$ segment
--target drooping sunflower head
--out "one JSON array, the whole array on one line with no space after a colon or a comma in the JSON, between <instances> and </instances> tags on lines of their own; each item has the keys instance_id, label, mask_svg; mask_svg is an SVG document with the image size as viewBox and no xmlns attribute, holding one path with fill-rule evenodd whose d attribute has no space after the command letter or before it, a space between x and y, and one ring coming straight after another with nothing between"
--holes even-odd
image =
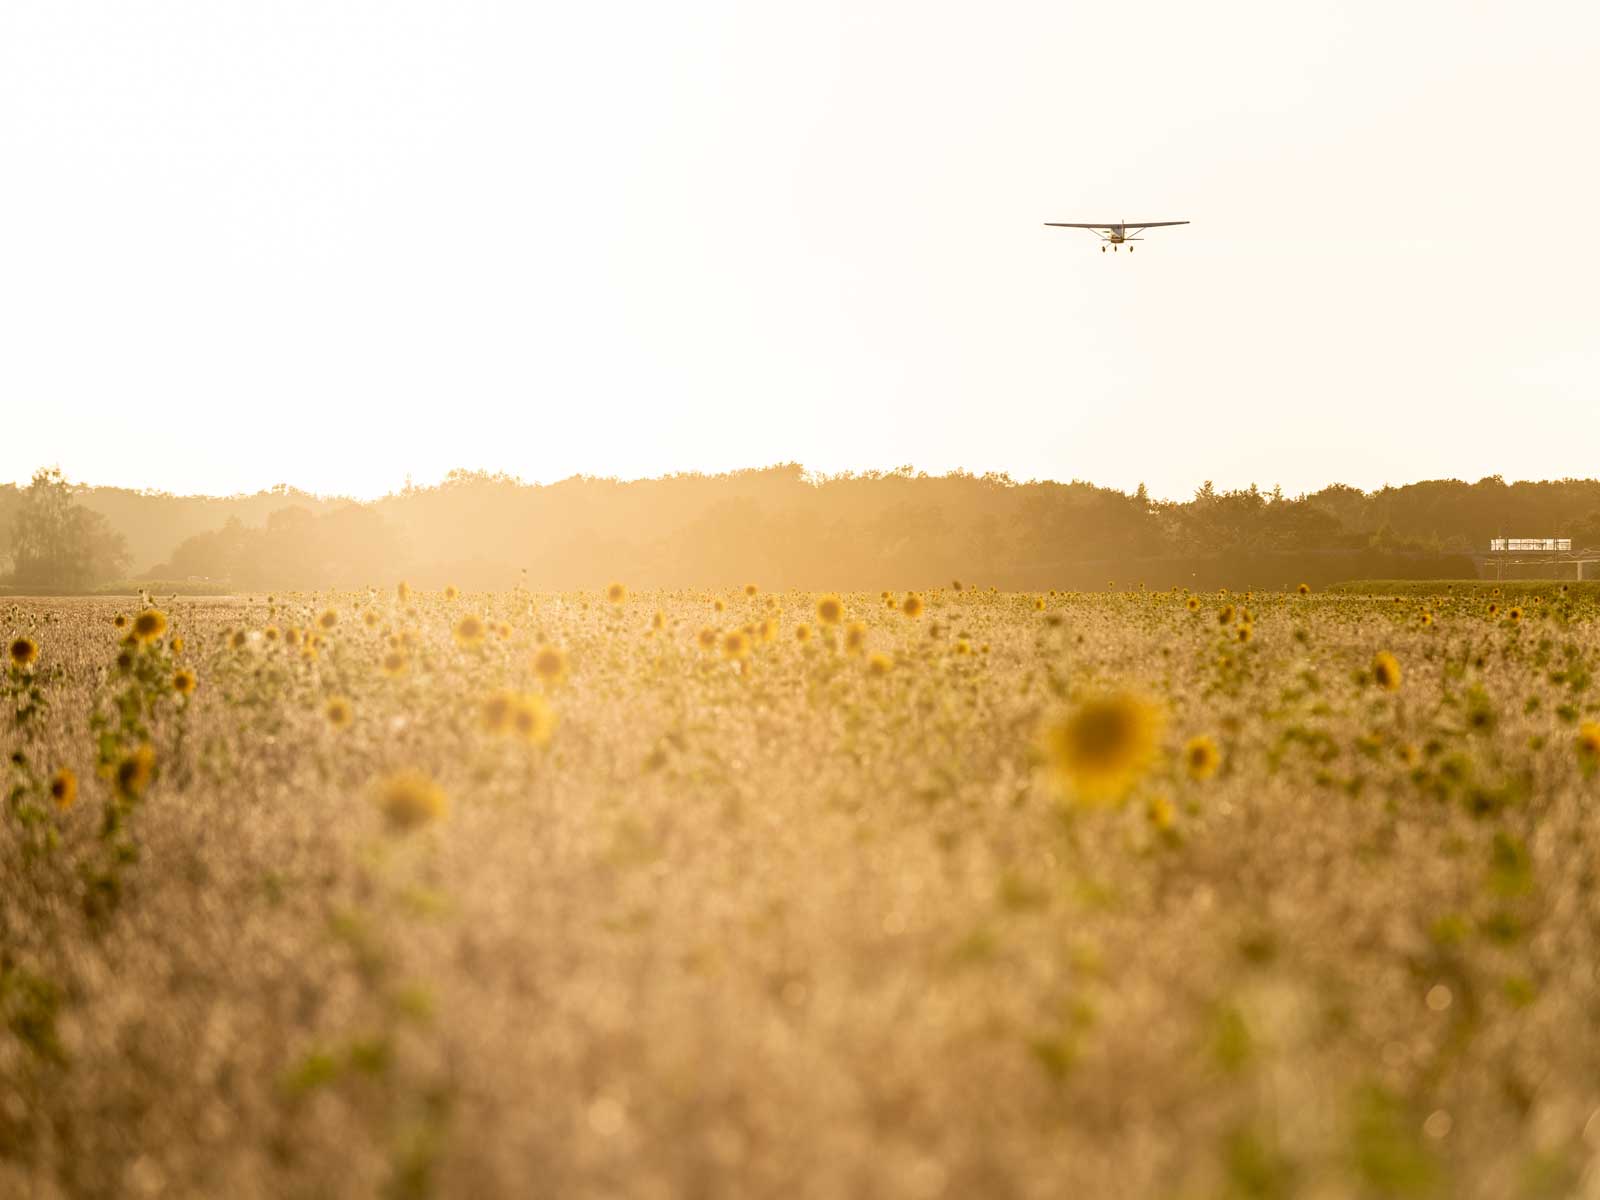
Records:
<instances>
[{"instance_id":1,"label":"drooping sunflower head","mask_svg":"<svg viewBox=\"0 0 1600 1200\"><path fill-rule=\"evenodd\" d=\"M1183 748L1183 762L1186 773L1193 779L1201 781L1211 778L1215 774L1221 763L1221 753L1214 739L1206 735L1197 735L1186 742Z\"/></svg>"},{"instance_id":2,"label":"drooping sunflower head","mask_svg":"<svg viewBox=\"0 0 1600 1200\"><path fill-rule=\"evenodd\" d=\"M391 774L380 780L373 790L373 799L392 831L403 834L442 817L447 813L448 803L444 792L430 776L418 770L406 770Z\"/></svg>"},{"instance_id":3,"label":"drooping sunflower head","mask_svg":"<svg viewBox=\"0 0 1600 1200\"><path fill-rule=\"evenodd\" d=\"M458 597L460 593L456 586L452 584L446 586L443 590L443 597L446 602L454 602Z\"/></svg>"},{"instance_id":4,"label":"drooping sunflower head","mask_svg":"<svg viewBox=\"0 0 1600 1200\"><path fill-rule=\"evenodd\" d=\"M864 651L868 632L866 625L860 622L853 622L846 628L844 642L847 653L858 654Z\"/></svg>"},{"instance_id":5,"label":"drooping sunflower head","mask_svg":"<svg viewBox=\"0 0 1600 1200\"><path fill-rule=\"evenodd\" d=\"M1145 773L1156 755L1165 719L1159 706L1129 692L1116 692L1088 697L1046 724L1041 734L1041 747L1046 764L1061 795L1076 802L1091 805L1118 802Z\"/></svg>"},{"instance_id":6,"label":"drooping sunflower head","mask_svg":"<svg viewBox=\"0 0 1600 1200\"><path fill-rule=\"evenodd\" d=\"M1382 651L1375 656L1372 666L1373 679L1376 684L1385 691L1396 692L1400 689L1402 681L1402 673L1400 664L1393 654L1387 651Z\"/></svg>"},{"instance_id":7,"label":"drooping sunflower head","mask_svg":"<svg viewBox=\"0 0 1600 1200\"><path fill-rule=\"evenodd\" d=\"M141 612L133 619L131 631L133 637L142 643L150 643L161 637L165 633L168 623L164 613L152 607Z\"/></svg>"}]
</instances>

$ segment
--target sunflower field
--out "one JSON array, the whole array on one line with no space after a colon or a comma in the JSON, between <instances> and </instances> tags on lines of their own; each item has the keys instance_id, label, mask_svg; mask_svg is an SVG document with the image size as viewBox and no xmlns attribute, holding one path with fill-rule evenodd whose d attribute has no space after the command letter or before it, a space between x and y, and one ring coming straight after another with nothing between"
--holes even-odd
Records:
<instances>
[{"instance_id":1,"label":"sunflower field","mask_svg":"<svg viewBox=\"0 0 1600 1200\"><path fill-rule=\"evenodd\" d=\"M1 603L0 1195L44 1197L1555 1197L1600 1194L1600 601L1576 590L1361 593L1003 593L955 584L908 593L650 592L617 583L587 593L378 591L255 597L15 600Z\"/></svg>"}]
</instances>

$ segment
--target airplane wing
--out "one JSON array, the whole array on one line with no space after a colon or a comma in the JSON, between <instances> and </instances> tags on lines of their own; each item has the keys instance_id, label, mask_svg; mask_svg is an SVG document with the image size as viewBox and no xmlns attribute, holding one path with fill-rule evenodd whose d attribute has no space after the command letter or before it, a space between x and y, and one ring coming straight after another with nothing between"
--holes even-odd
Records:
<instances>
[{"instance_id":1,"label":"airplane wing","mask_svg":"<svg viewBox=\"0 0 1600 1200\"><path fill-rule=\"evenodd\" d=\"M1158 227L1181 225L1191 223L1186 221L1140 222L1124 222L1125 227L1131 229L1144 229Z\"/></svg>"},{"instance_id":2,"label":"airplane wing","mask_svg":"<svg viewBox=\"0 0 1600 1200\"><path fill-rule=\"evenodd\" d=\"M1052 223L1048 222L1044 225L1054 227L1065 227L1091 229L1104 229L1108 230L1113 228L1119 223Z\"/></svg>"}]
</instances>

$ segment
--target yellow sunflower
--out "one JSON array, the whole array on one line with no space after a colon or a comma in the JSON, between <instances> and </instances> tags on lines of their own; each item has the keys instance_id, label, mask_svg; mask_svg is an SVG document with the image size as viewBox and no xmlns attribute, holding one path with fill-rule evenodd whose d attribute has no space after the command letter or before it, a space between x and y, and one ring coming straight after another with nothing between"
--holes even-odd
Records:
<instances>
[{"instance_id":1,"label":"yellow sunflower","mask_svg":"<svg viewBox=\"0 0 1600 1200\"><path fill-rule=\"evenodd\" d=\"M175 691L181 695L189 697L196 689L198 681L195 672L187 668L180 668L174 674L172 682Z\"/></svg>"},{"instance_id":2,"label":"yellow sunflower","mask_svg":"<svg viewBox=\"0 0 1600 1200\"><path fill-rule=\"evenodd\" d=\"M133 637L142 643L150 643L161 637L165 633L168 623L164 613L152 607L141 612L133 619L131 632Z\"/></svg>"},{"instance_id":3,"label":"yellow sunflower","mask_svg":"<svg viewBox=\"0 0 1600 1200\"><path fill-rule=\"evenodd\" d=\"M1384 650L1375 656L1372 666L1373 678L1377 685L1385 691L1396 692L1400 689L1402 681L1402 673L1400 664L1393 654Z\"/></svg>"},{"instance_id":4,"label":"yellow sunflower","mask_svg":"<svg viewBox=\"0 0 1600 1200\"><path fill-rule=\"evenodd\" d=\"M1211 778L1216 772L1221 762L1221 753L1215 741L1208 735L1199 735L1188 739L1183 748L1183 761L1186 772L1193 780L1202 781Z\"/></svg>"},{"instance_id":5,"label":"yellow sunflower","mask_svg":"<svg viewBox=\"0 0 1600 1200\"><path fill-rule=\"evenodd\" d=\"M23 636L19 636L10 643L8 651L10 661L14 667L20 670L28 668L35 662L38 656L38 645L33 639Z\"/></svg>"},{"instance_id":6,"label":"yellow sunflower","mask_svg":"<svg viewBox=\"0 0 1600 1200\"><path fill-rule=\"evenodd\" d=\"M74 772L68 767L61 767L51 777L49 783L50 796L60 809L70 808L76 799L78 787L77 778Z\"/></svg>"},{"instance_id":7,"label":"yellow sunflower","mask_svg":"<svg viewBox=\"0 0 1600 1200\"><path fill-rule=\"evenodd\" d=\"M1058 791L1067 798L1089 805L1118 802L1145 773L1157 752L1165 716L1156 705L1129 692L1092 696L1046 724L1041 735L1042 754Z\"/></svg>"},{"instance_id":8,"label":"yellow sunflower","mask_svg":"<svg viewBox=\"0 0 1600 1200\"><path fill-rule=\"evenodd\" d=\"M818 599L816 606L816 615L820 624L831 627L839 625L842 621L844 616L844 606L842 601L836 594L827 594Z\"/></svg>"},{"instance_id":9,"label":"yellow sunflower","mask_svg":"<svg viewBox=\"0 0 1600 1200\"><path fill-rule=\"evenodd\" d=\"M540 746L548 745L558 720L554 711L542 695L535 693L525 693L518 696L513 704L510 721L512 734L530 744Z\"/></svg>"},{"instance_id":10,"label":"yellow sunflower","mask_svg":"<svg viewBox=\"0 0 1600 1200\"><path fill-rule=\"evenodd\" d=\"M612 582L607 586L605 594L607 601L614 605L620 605L624 603L628 596L627 588L621 582Z\"/></svg>"},{"instance_id":11,"label":"yellow sunflower","mask_svg":"<svg viewBox=\"0 0 1600 1200\"><path fill-rule=\"evenodd\" d=\"M476 650L483 645L487 632L487 628L483 620L475 614L467 614L458 620L452 630L453 637L457 645L463 649Z\"/></svg>"},{"instance_id":12,"label":"yellow sunflower","mask_svg":"<svg viewBox=\"0 0 1600 1200\"><path fill-rule=\"evenodd\" d=\"M374 787L373 799L391 829L397 832L407 832L444 816L447 812L448 802L444 792L428 774L416 770L404 770L387 776Z\"/></svg>"},{"instance_id":13,"label":"yellow sunflower","mask_svg":"<svg viewBox=\"0 0 1600 1200\"><path fill-rule=\"evenodd\" d=\"M479 705L479 724L484 731L491 734L500 735L510 731L512 715L518 699L515 694L505 689L491 693Z\"/></svg>"},{"instance_id":14,"label":"yellow sunflower","mask_svg":"<svg viewBox=\"0 0 1600 1200\"><path fill-rule=\"evenodd\" d=\"M908 618L914 619L920 617L924 610L924 602L918 593L908 593L901 603L900 608L904 615Z\"/></svg>"},{"instance_id":15,"label":"yellow sunflower","mask_svg":"<svg viewBox=\"0 0 1600 1200\"><path fill-rule=\"evenodd\" d=\"M868 632L866 625L860 622L853 622L846 628L844 644L846 651L851 654L858 654L864 651Z\"/></svg>"},{"instance_id":16,"label":"yellow sunflower","mask_svg":"<svg viewBox=\"0 0 1600 1200\"><path fill-rule=\"evenodd\" d=\"M328 699L324 706L324 715L330 727L336 730L343 730L349 727L353 721L353 708L351 703L347 698L340 696L335 696Z\"/></svg>"},{"instance_id":17,"label":"yellow sunflower","mask_svg":"<svg viewBox=\"0 0 1600 1200\"><path fill-rule=\"evenodd\" d=\"M114 771L114 785L120 797L129 800L136 800L143 796L155 775L155 755L148 744L140 746L120 760Z\"/></svg>"},{"instance_id":18,"label":"yellow sunflower","mask_svg":"<svg viewBox=\"0 0 1600 1200\"><path fill-rule=\"evenodd\" d=\"M536 677L547 685L557 684L565 680L569 670L567 654L556 647L547 643L541 646L535 653L532 660L532 668Z\"/></svg>"}]
</instances>

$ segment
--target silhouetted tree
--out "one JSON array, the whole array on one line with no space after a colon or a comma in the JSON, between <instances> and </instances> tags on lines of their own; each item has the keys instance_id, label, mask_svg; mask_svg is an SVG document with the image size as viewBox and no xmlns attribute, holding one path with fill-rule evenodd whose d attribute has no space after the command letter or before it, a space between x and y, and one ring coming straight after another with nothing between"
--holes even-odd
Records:
<instances>
[{"instance_id":1,"label":"silhouetted tree","mask_svg":"<svg viewBox=\"0 0 1600 1200\"><path fill-rule=\"evenodd\" d=\"M12 563L11 583L20 588L34 588L51 591L80 589L105 581L127 567L126 540L100 515L77 506L73 488L65 481L59 466L37 470L28 488L23 490L10 522L9 551Z\"/></svg>"}]
</instances>

